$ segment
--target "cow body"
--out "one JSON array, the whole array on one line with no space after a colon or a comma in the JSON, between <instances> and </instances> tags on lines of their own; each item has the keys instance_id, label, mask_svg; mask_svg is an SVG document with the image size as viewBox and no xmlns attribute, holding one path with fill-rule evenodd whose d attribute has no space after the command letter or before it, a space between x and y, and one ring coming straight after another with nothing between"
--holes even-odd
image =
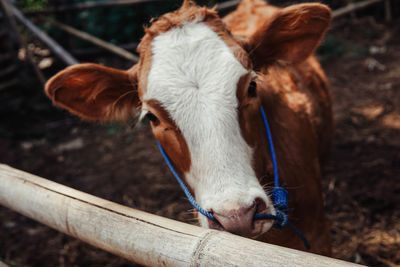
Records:
<instances>
[{"instance_id":1,"label":"cow body","mask_svg":"<svg viewBox=\"0 0 400 267\"><path fill-rule=\"evenodd\" d=\"M271 229L273 222L269 220L253 220L254 214L263 213L275 214L275 210L268 195L268 190L272 184L272 168L266 135L259 110L262 104L268 118L274 142L279 169L281 183L285 183L289 192L290 221L298 227L310 241L313 252L330 255L329 228L324 217L321 184L321 166L327 157L332 137L333 125L330 96L324 74L319 64L311 54L320 41L330 22L330 10L319 4L300 5L282 9L270 6L259 0L244 0L237 9L222 20L218 16L215 11L198 7L187 0L179 10L162 16L149 27L139 46L140 62L126 72L91 64L83 64L66 69L51 79L46 86L46 92L57 105L90 120L105 121L124 119L132 113L135 106L140 106L142 114L149 117L154 135L163 146L179 173L184 179L197 201L206 210L213 213L218 221L212 221L201 215L197 215L202 226L224 230L263 241L298 249L304 249L302 242L290 229Z\"/></svg>"}]
</instances>

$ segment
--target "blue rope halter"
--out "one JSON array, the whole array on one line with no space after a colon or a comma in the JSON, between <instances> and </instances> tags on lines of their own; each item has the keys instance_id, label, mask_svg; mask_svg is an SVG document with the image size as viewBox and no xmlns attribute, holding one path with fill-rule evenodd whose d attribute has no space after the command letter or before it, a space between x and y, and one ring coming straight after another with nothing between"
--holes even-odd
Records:
<instances>
[{"instance_id":1,"label":"blue rope halter","mask_svg":"<svg viewBox=\"0 0 400 267\"><path fill-rule=\"evenodd\" d=\"M302 240L306 248L310 250L310 244L304 235L293 224L288 221L288 215L289 211L288 202L288 192L286 189L279 186L278 168L276 158L272 137L267 119L263 108L261 105L261 113L267 136L273 165L274 183L274 187L271 191L271 196L276 213L276 215L268 214L256 214L254 217L255 220L266 219L274 220L273 226L278 229L284 228L286 226L292 229ZM159 148L168 166L175 177L186 196L194 208L199 212L212 220L216 220L213 214L204 210L195 200L187 187L173 166L168 156L160 143L156 141Z\"/></svg>"}]
</instances>

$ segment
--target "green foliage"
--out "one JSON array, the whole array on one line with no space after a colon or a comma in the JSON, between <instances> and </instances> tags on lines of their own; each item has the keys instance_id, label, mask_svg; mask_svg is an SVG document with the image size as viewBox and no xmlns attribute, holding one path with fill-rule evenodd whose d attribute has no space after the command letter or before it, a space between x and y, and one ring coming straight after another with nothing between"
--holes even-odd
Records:
<instances>
[{"instance_id":1,"label":"green foliage","mask_svg":"<svg viewBox=\"0 0 400 267\"><path fill-rule=\"evenodd\" d=\"M118 133L123 132L126 130L126 125L121 124L117 122L113 122L115 123L108 123L103 126L107 129L107 134L110 135L114 135Z\"/></svg>"},{"instance_id":2,"label":"green foliage","mask_svg":"<svg viewBox=\"0 0 400 267\"><path fill-rule=\"evenodd\" d=\"M28 0L22 1L24 0L18 0L17 4L18 4L19 7L21 7L26 10L38 10L42 9L46 7L48 3L48 0Z\"/></svg>"},{"instance_id":3,"label":"green foliage","mask_svg":"<svg viewBox=\"0 0 400 267\"><path fill-rule=\"evenodd\" d=\"M346 50L346 46L344 41L333 36L328 34L323 41L318 49L317 53L321 56L324 57L330 58L331 57L343 56L345 54Z\"/></svg>"},{"instance_id":4,"label":"green foliage","mask_svg":"<svg viewBox=\"0 0 400 267\"><path fill-rule=\"evenodd\" d=\"M157 17L169 11L173 10L179 6L173 2L161 2L159 3L146 3L129 6L100 8L96 8L79 11L71 11L64 14L56 14L52 17L76 28L107 41L117 44L122 44L138 42L143 35L143 26L149 22L151 18ZM75 38L69 38L69 43L65 44L77 48L91 47L91 44ZM52 26L51 30L55 37L58 35L55 31L60 31ZM76 2L85 2L83 1L73 1Z\"/></svg>"},{"instance_id":5,"label":"green foliage","mask_svg":"<svg viewBox=\"0 0 400 267\"><path fill-rule=\"evenodd\" d=\"M359 44L336 37L332 35L328 34L317 51L318 55L323 59L327 59L335 57L342 57L346 56L350 57L355 56L362 56L368 54L368 49Z\"/></svg>"}]
</instances>

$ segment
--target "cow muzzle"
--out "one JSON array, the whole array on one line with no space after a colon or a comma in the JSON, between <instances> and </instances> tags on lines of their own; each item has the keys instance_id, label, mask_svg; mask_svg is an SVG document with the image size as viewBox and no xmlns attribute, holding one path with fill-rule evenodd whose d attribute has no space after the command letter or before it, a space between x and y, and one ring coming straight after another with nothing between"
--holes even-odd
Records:
<instances>
[{"instance_id":1,"label":"cow muzzle","mask_svg":"<svg viewBox=\"0 0 400 267\"><path fill-rule=\"evenodd\" d=\"M241 236L253 238L258 236L263 233L271 227L265 229L266 220L255 220L254 218L255 214L264 213L270 212L265 202L260 198L258 198L253 201L252 205L243 207L239 207L238 209L220 210L213 213L216 220L208 219L208 224L211 229L224 230Z\"/></svg>"}]
</instances>

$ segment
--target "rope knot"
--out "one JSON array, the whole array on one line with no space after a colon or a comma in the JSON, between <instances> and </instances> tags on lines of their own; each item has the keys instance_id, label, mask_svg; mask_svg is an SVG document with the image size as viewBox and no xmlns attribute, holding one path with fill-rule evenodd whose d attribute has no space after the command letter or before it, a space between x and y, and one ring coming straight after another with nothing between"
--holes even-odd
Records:
<instances>
[{"instance_id":1,"label":"rope knot","mask_svg":"<svg viewBox=\"0 0 400 267\"><path fill-rule=\"evenodd\" d=\"M275 208L279 209L285 213L287 214L288 212L288 191L284 188L280 187L276 187L272 189L271 193L271 197Z\"/></svg>"},{"instance_id":2,"label":"rope knot","mask_svg":"<svg viewBox=\"0 0 400 267\"><path fill-rule=\"evenodd\" d=\"M286 189L281 187L274 187L271 192L271 196L273 203L274 206L276 210L276 219L274 223L274 227L279 229L284 227L287 225L288 221L288 215L289 211L288 202L288 193Z\"/></svg>"}]
</instances>

